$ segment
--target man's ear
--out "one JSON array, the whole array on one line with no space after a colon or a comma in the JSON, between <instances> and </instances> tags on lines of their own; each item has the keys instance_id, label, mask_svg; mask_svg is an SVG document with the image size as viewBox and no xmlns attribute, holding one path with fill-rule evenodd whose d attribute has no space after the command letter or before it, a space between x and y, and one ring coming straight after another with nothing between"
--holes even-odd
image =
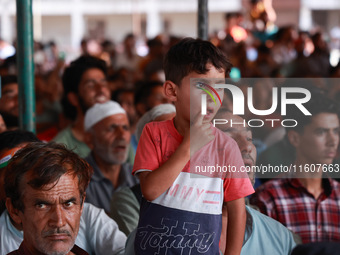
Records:
<instances>
[{"instance_id":1,"label":"man's ear","mask_svg":"<svg viewBox=\"0 0 340 255\"><path fill-rule=\"evenodd\" d=\"M20 216L19 215L19 209L17 209L14 207L10 198L6 198L6 206L9 214L12 219L16 224L21 225L22 221Z\"/></svg>"},{"instance_id":2,"label":"man's ear","mask_svg":"<svg viewBox=\"0 0 340 255\"><path fill-rule=\"evenodd\" d=\"M67 98L71 105L74 105L72 106L77 107L79 105L79 101L78 96L77 94L73 92L69 92L67 95Z\"/></svg>"},{"instance_id":3,"label":"man's ear","mask_svg":"<svg viewBox=\"0 0 340 255\"><path fill-rule=\"evenodd\" d=\"M81 206L81 213L83 210L86 197L86 192L84 192L82 201Z\"/></svg>"},{"instance_id":4,"label":"man's ear","mask_svg":"<svg viewBox=\"0 0 340 255\"><path fill-rule=\"evenodd\" d=\"M295 147L295 148L299 146L300 142L300 134L297 132L293 130L289 130L287 134L289 142Z\"/></svg>"},{"instance_id":5,"label":"man's ear","mask_svg":"<svg viewBox=\"0 0 340 255\"><path fill-rule=\"evenodd\" d=\"M163 91L166 98L172 102L176 102L177 100L178 90L178 86L171 81L168 80L164 82L163 87Z\"/></svg>"}]
</instances>

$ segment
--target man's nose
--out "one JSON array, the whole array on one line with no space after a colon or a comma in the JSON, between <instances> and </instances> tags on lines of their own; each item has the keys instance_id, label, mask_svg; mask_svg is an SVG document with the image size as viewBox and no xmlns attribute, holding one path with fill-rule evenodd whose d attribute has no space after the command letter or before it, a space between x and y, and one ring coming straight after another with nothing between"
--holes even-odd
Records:
<instances>
[{"instance_id":1,"label":"man's nose","mask_svg":"<svg viewBox=\"0 0 340 255\"><path fill-rule=\"evenodd\" d=\"M96 81L95 86L95 90L98 92L103 92L103 91L108 89L108 86L106 82L98 81Z\"/></svg>"},{"instance_id":2,"label":"man's nose","mask_svg":"<svg viewBox=\"0 0 340 255\"><path fill-rule=\"evenodd\" d=\"M61 206L59 205L52 207L51 210L49 221L49 225L52 227L54 227L59 228L64 226L65 224L65 213Z\"/></svg>"},{"instance_id":3,"label":"man's nose","mask_svg":"<svg viewBox=\"0 0 340 255\"><path fill-rule=\"evenodd\" d=\"M339 134L338 132L334 132L332 131L328 133L327 140L327 145L331 147L336 146L334 147L338 146L339 140Z\"/></svg>"}]
</instances>

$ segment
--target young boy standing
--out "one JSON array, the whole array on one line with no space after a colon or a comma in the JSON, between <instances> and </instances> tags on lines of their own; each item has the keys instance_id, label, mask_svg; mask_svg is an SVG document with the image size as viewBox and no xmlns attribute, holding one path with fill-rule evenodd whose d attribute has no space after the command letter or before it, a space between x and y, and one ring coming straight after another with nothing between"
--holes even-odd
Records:
<instances>
[{"instance_id":1,"label":"young boy standing","mask_svg":"<svg viewBox=\"0 0 340 255\"><path fill-rule=\"evenodd\" d=\"M240 254L243 241L246 215L244 202L243 198L254 191L245 172L244 178L226 178L226 174L221 172L208 173L207 171L195 171L196 167L205 165L234 166L238 169L244 164L236 143L222 132L215 128L210 123L220 106L220 102L215 103L211 99L207 100L207 115L201 115L201 95L208 90L213 90L216 96L223 98L223 89L212 89L213 84L207 84L213 79L224 83L225 74L230 70L230 65L223 53L209 42L198 39L186 38L170 49L165 58L164 67L167 80L164 84L164 93L169 100L175 102L176 110L176 117L172 120L147 124L142 133L137 150L133 173L139 175L143 197L140 212L140 217L135 240L135 254L206 254L213 255L220 254L219 245L221 237L221 247L225 254ZM227 219L228 229L222 225L222 207L226 209L223 214Z\"/></svg>"}]
</instances>

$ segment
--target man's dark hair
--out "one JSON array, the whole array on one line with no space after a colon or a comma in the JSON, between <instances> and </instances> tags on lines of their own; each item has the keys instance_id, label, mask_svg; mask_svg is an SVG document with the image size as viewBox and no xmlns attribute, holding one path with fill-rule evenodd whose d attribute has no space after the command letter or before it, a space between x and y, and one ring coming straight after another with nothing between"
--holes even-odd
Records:
<instances>
[{"instance_id":1,"label":"man's dark hair","mask_svg":"<svg viewBox=\"0 0 340 255\"><path fill-rule=\"evenodd\" d=\"M148 102L147 103L148 98L152 93L153 88L160 86L162 87L163 85L163 83L159 81L141 81L136 84L136 90L135 94L134 103L136 105L140 103L147 104Z\"/></svg>"},{"instance_id":2,"label":"man's dark hair","mask_svg":"<svg viewBox=\"0 0 340 255\"><path fill-rule=\"evenodd\" d=\"M0 133L0 152L4 150L5 149L10 149L14 148L23 143L37 142L41 142L40 141L33 133L29 131L19 130L11 130Z\"/></svg>"},{"instance_id":3,"label":"man's dark hair","mask_svg":"<svg viewBox=\"0 0 340 255\"><path fill-rule=\"evenodd\" d=\"M18 80L16 75L5 75L1 77L1 85L3 89L6 85L14 83L18 83Z\"/></svg>"},{"instance_id":4,"label":"man's dark hair","mask_svg":"<svg viewBox=\"0 0 340 255\"><path fill-rule=\"evenodd\" d=\"M0 112L1 115L6 125L7 129L15 129L19 128L19 119L18 117L13 115L6 112Z\"/></svg>"},{"instance_id":5,"label":"man's dark hair","mask_svg":"<svg viewBox=\"0 0 340 255\"><path fill-rule=\"evenodd\" d=\"M117 103L121 104L120 97L123 94L128 93L132 93L133 95L135 94L134 90L126 88L116 89L112 94L111 99L113 101L119 102Z\"/></svg>"},{"instance_id":6,"label":"man's dark hair","mask_svg":"<svg viewBox=\"0 0 340 255\"><path fill-rule=\"evenodd\" d=\"M76 110L74 106L70 104L67 98L67 94L71 92L78 94L78 90L79 86L82 76L87 70L92 69L98 69L102 71L106 77L107 75L107 67L105 61L95 57L84 55L73 61L65 70L62 77L62 81L64 90L64 96L62 100L63 110L66 117L73 119L76 117Z\"/></svg>"},{"instance_id":7,"label":"man's dark hair","mask_svg":"<svg viewBox=\"0 0 340 255\"><path fill-rule=\"evenodd\" d=\"M338 103L332 100L328 97L320 90L314 89L310 90L311 94L311 99L307 102L302 105L312 114L310 115L305 115L298 109L292 105L287 105L287 114L284 119L295 119L298 123L296 127L286 127L286 131L293 130L297 132L302 133L305 126L311 124L313 117L321 113L326 113L335 114L339 116L340 109Z\"/></svg>"},{"instance_id":8,"label":"man's dark hair","mask_svg":"<svg viewBox=\"0 0 340 255\"><path fill-rule=\"evenodd\" d=\"M75 177L78 176L78 186L81 198L83 203L85 192L91 177L93 171L92 167L75 153L67 149L63 144L51 143L46 144L41 142L30 143L16 153L7 167L5 174L5 187L6 197L10 198L14 208L24 211L24 206L22 200L22 189L24 177L29 178L27 184L31 186L34 189L42 189L47 185L52 184L56 184L64 174L70 174Z\"/></svg>"},{"instance_id":9,"label":"man's dark hair","mask_svg":"<svg viewBox=\"0 0 340 255\"><path fill-rule=\"evenodd\" d=\"M165 57L164 64L164 68L166 79L171 81L179 86L183 78L191 72L195 72L199 74L206 74L209 70L205 67L208 63L212 64L217 70L223 70L226 74L229 73L232 66L223 52L216 47L210 42L199 39L188 38L184 38L177 44L170 48Z\"/></svg>"}]
</instances>

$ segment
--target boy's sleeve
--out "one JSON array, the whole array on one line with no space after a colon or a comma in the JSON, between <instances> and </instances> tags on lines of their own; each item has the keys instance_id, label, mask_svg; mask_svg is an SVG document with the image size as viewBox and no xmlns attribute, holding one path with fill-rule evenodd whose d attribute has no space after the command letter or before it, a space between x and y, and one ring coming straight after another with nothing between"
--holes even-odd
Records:
<instances>
[{"instance_id":1,"label":"boy's sleeve","mask_svg":"<svg viewBox=\"0 0 340 255\"><path fill-rule=\"evenodd\" d=\"M132 174L134 175L138 173L138 172L147 171L151 171L156 169L159 168L160 164L158 160L157 149L156 144L157 140L153 138L152 133L152 132L149 125L147 124L144 128L141 135L136 152L136 153Z\"/></svg>"},{"instance_id":2,"label":"boy's sleeve","mask_svg":"<svg viewBox=\"0 0 340 255\"><path fill-rule=\"evenodd\" d=\"M227 176L227 177L224 181L224 202L226 202L234 200L245 197L255 192L253 188L250 180L247 173L241 171L244 171L244 164L241 153L238 148L237 142L231 141L234 143L228 151L227 160L228 164L230 165L230 169L234 169Z\"/></svg>"}]
</instances>

